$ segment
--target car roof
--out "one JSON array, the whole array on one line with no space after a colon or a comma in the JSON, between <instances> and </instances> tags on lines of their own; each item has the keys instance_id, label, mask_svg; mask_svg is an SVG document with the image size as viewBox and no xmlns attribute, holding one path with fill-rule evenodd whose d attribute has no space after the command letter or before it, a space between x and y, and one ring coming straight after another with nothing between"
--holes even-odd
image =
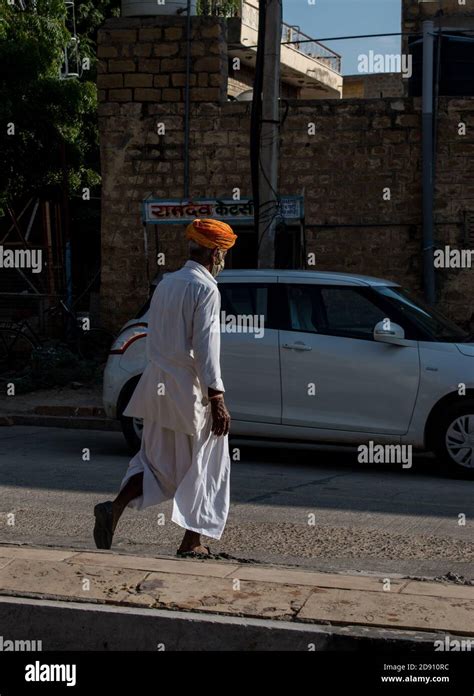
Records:
<instances>
[{"instance_id":1,"label":"car roof","mask_svg":"<svg viewBox=\"0 0 474 696\"><path fill-rule=\"evenodd\" d=\"M400 285L394 281L358 274L354 274L338 272L288 269L263 269L225 269L220 273L218 278L221 282L227 280L238 277L259 278L265 278L301 279L307 280L312 278L319 283L324 282L337 284L342 281L345 284L377 286L389 286L396 287Z\"/></svg>"}]
</instances>

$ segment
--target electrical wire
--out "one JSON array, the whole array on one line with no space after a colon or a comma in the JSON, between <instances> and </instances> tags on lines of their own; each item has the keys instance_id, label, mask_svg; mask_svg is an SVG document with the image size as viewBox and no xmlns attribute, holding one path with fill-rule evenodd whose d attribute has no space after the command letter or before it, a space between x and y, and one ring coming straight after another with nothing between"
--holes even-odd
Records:
<instances>
[{"instance_id":1,"label":"electrical wire","mask_svg":"<svg viewBox=\"0 0 474 696\"><path fill-rule=\"evenodd\" d=\"M282 41L280 45L290 45L308 43L319 43L332 41L353 40L365 38L381 38L391 36L409 36L422 35L421 31L416 32L411 30L410 32L393 32L377 34L367 34L348 36L341 36L317 38L310 38L301 40L287 41ZM257 48L258 44L253 45L244 45L244 48Z\"/></svg>"}]
</instances>

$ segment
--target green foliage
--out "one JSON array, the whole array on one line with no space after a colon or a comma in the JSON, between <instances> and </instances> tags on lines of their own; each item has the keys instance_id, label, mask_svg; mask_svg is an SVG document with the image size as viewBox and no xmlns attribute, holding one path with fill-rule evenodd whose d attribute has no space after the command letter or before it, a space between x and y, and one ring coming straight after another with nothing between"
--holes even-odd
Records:
<instances>
[{"instance_id":1,"label":"green foliage","mask_svg":"<svg viewBox=\"0 0 474 696\"><path fill-rule=\"evenodd\" d=\"M95 44L97 29L107 17L119 13L120 0L89 0L76 3L76 28L79 36L80 58L90 58L91 69L82 73L81 78L59 79L64 57L64 50L70 41L71 15L67 14L64 0L23 0L24 10L18 3L11 5L2 0L0 12L0 208L26 197L39 195L54 198L62 179L61 148L64 142L71 194L78 193L84 186L91 187L100 183L98 150L97 112L97 92L95 84Z\"/></svg>"},{"instance_id":2,"label":"green foliage","mask_svg":"<svg viewBox=\"0 0 474 696\"><path fill-rule=\"evenodd\" d=\"M197 0L197 6L196 10L198 15L210 15L228 17L236 16L240 9L241 0Z\"/></svg>"},{"instance_id":3,"label":"green foliage","mask_svg":"<svg viewBox=\"0 0 474 696\"><path fill-rule=\"evenodd\" d=\"M76 28L77 32L80 37L80 43L81 55L90 58L93 67L96 62L96 45L97 31L107 17L116 17L120 16L120 12L121 0L87 0L83 2L76 2ZM95 73L88 78L95 79Z\"/></svg>"}]
</instances>

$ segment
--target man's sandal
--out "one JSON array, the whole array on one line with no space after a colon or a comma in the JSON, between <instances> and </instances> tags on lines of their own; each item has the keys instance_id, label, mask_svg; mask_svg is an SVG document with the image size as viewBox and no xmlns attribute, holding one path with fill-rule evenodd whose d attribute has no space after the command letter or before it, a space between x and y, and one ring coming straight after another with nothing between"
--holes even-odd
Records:
<instances>
[{"instance_id":1,"label":"man's sandal","mask_svg":"<svg viewBox=\"0 0 474 696\"><path fill-rule=\"evenodd\" d=\"M207 551L207 553L198 552L194 551L182 551L178 550L176 555L181 558L186 558L205 559L211 557L211 552L209 546L203 546Z\"/></svg>"},{"instance_id":2,"label":"man's sandal","mask_svg":"<svg viewBox=\"0 0 474 696\"><path fill-rule=\"evenodd\" d=\"M113 534L113 508L111 500L106 502L97 504L94 509L95 521L94 531L93 533L97 549L110 549L112 544Z\"/></svg>"}]
</instances>

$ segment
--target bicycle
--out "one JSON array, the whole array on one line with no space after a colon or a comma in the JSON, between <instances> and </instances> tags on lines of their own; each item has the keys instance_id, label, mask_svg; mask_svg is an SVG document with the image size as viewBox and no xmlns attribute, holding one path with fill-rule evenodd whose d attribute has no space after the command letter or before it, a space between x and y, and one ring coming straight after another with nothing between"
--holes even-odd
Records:
<instances>
[{"instance_id":1,"label":"bicycle","mask_svg":"<svg viewBox=\"0 0 474 696\"><path fill-rule=\"evenodd\" d=\"M62 324L62 331L61 342L67 345L70 350L84 359L93 361L99 364L105 363L114 338L114 333L99 327L89 327L88 317L81 317L64 303L62 299L58 303L44 312L54 318L59 316ZM48 339L35 331L29 321L26 319L20 322L10 321L0 321L0 376L18 377L27 375L32 369L32 357L34 350L44 345Z\"/></svg>"}]
</instances>

